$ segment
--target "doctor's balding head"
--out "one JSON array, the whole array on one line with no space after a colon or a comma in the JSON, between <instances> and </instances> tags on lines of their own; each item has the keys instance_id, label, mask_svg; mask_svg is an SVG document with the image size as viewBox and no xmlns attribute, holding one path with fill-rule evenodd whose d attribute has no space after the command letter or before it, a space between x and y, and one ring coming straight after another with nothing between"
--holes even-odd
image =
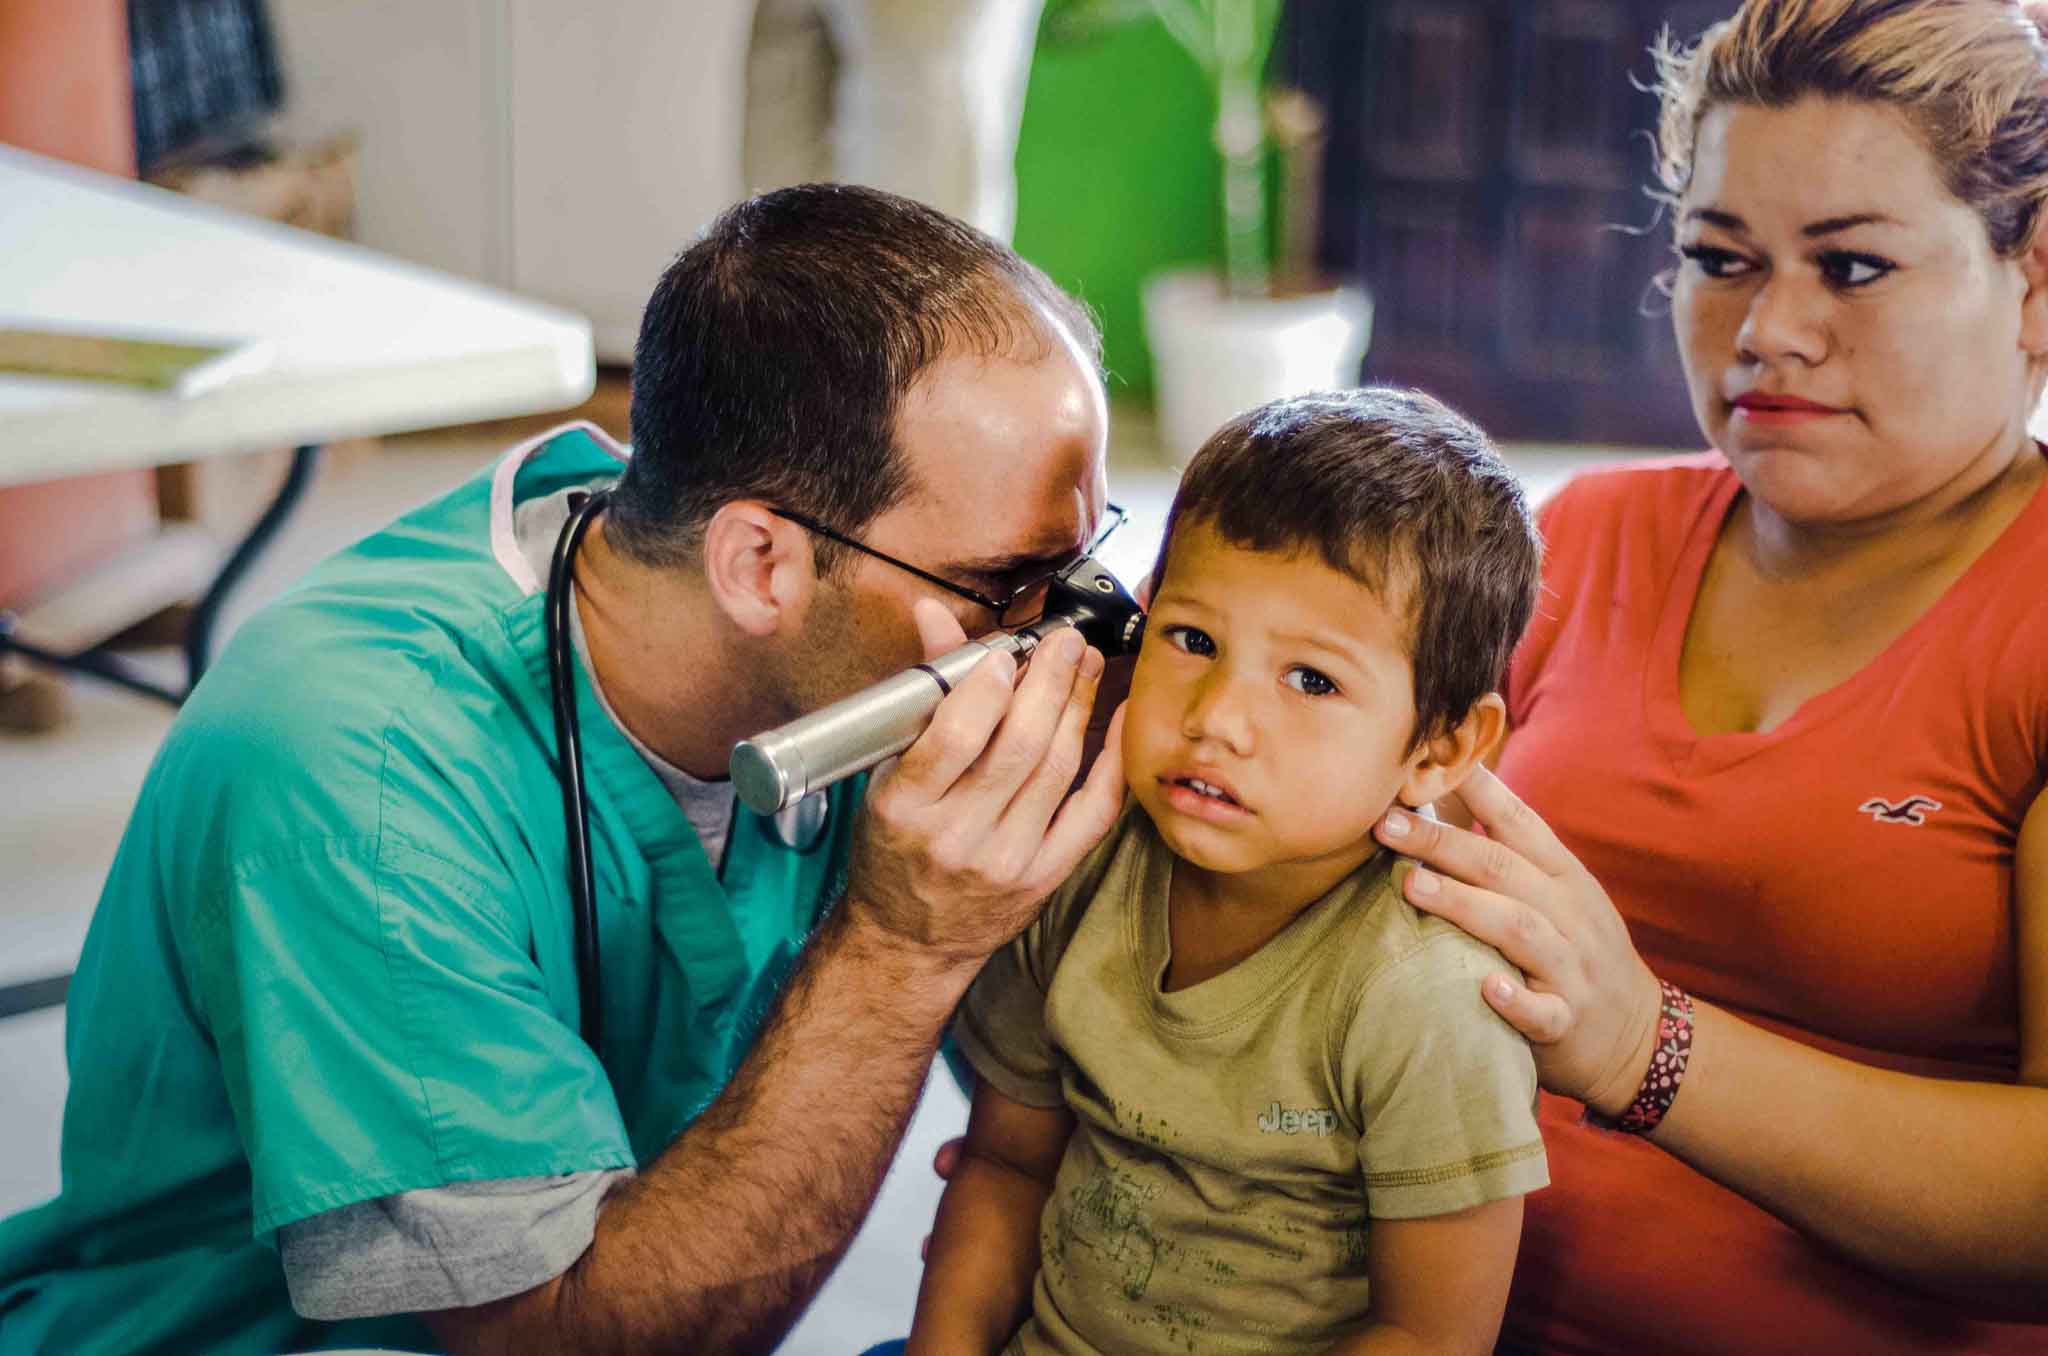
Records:
<instances>
[{"instance_id":1,"label":"doctor's balding head","mask_svg":"<svg viewBox=\"0 0 2048 1356\"><path fill-rule=\"evenodd\" d=\"M635 353L631 413L634 456L614 495L610 531L620 549L650 565L681 565L694 557L703 526L722 503L759 498L855 534L911 491L913 476L896 438L898 409L921 373L946 356L1035 358L1064 345L1100 364L1100 336L1087 310L1004 244L934 209L878 189L816 183L768 193L731 207L668 267L646 307ZM821 540L820 563L829 566L843 549Z\"/></svg>"}]
</instances>

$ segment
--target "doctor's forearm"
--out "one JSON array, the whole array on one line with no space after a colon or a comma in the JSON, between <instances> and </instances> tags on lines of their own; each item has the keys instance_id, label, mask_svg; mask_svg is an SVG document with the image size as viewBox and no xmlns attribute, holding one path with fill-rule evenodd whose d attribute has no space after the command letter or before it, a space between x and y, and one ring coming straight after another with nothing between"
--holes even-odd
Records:
<instances>
[{"instance_id":1,"label":"doctor's forearm","mask_svg":"<svg viewBox=\"0 0 2048 1356\"><path fill-rule=\"evenodd\" d=\"M843 1254L873 1198L922 1088L943 1027L974 971L922 963L839 909L822 925L752 1051L724 1092L666 1152L603 1207L591 1247L562 1278L513 1300L434 1318L436 1329L459 1350L467 1337L487 1350L767 1351L781 1339ZM501 1309L476 1327L465 1319Z\"/></svg>"}]
</instances>

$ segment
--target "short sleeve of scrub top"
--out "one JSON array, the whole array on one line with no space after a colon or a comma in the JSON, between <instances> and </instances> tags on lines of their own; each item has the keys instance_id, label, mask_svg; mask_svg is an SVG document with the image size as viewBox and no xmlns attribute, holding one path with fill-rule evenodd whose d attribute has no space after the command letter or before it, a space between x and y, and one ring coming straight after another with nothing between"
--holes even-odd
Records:
<instances>
[{"instance_id":1,"label":"short sleeve of scrub top","mask_svg":"<svg viewBox=\"0 0 2048 1356\"><path fill-rule=\"evenodd\" d=\"M454 759L418 755L420 749L477 740L478 729L423 731L414 715L393 717L375 753L379 819L375 833L298 838L232 863L216 889L203 895L187 937L196 1001L218 1051L225 1087L250 1160L254 1230L266 1238L282 1224L353 1202L461 1181L553 1175L633 1166L633 1157L610 1082L574 1025L574 995L549 991L537 961L518 881L494 861L496 838L474 822L474 806L489 803L491 789L450 784L469 769ZM303 821L315 827L328 818L317 804L304 807ZM421 702L411 709L450 719L442 702ZM287 780L278 791L312 790Z\"/></svg>"}]
</instances>

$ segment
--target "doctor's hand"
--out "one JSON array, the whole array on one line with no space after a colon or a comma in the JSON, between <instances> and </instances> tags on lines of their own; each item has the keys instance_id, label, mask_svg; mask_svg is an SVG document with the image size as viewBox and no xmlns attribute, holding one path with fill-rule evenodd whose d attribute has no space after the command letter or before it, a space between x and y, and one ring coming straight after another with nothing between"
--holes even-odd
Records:
<instances>
[{"instance_id":1,"label":"doctor's hand","mask_svg":"<svg viewBox=\"0 0 2048 1356\"><path fill-rule=\"evenodd\" d=\"M1069 627L1041 642L1020 675L1012 657L995 653L976 666L939 705L928 729L899 758L883 763L870 783L854 842L846 905L862 921L947 967L972 973L988 955L1029 926L1049 894L1113 825L1123 798L1120 719L1111 725L1105 747L1079 788L1068 794L1081 765L1083 739L1103 668L1103 657ZM914 612L928 658L945 653L966 640L955 618L937 603L920 599Z\"/></svg>"},{"instance_id":2,"label":"doctor's hand","mask_svg":"<svg viewBox=\"0 0 2048 1356\"><path fill-rule=\"evenodd\" d=\"M1652 1056L1661 998L1657 980L1633 946L1624 921L1600 885L1532 810L1483 765L1455 793L1486 836L1395 808L1383 818L1375 833L1382 844L1436 869L1410 872L1403 893L1416 908L1437 915L1494 947L1524 972L1526 984L1501 971L1482 982L1484 999L1531 1042L1540 1080L1549 1089L1616 1116L1631 1102Z\"/></svg>"}]
</instances>

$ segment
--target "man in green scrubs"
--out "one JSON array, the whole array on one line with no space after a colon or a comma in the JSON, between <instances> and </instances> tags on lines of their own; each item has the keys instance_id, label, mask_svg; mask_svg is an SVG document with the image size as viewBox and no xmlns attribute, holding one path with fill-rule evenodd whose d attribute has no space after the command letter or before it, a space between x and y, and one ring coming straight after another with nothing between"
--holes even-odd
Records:
<instances>
[{"instance_id":1,"label":"man in green scrubs","mask_svg":"<svg viewBox=\"0 0 2048 1356\"><path fill-rule=\"evenodd\" d=\"M587 425L547 436L327 562L242 628L171 728L122 843L71 987L61 1195L0 1225L0 1352L272 1352L324 1345L543 1351L766 1349L789 1327L851 1239L901 1135L947 1018L985 956L1016 933L1115 816L1122 786L1113 751L1070 797L1101 656L1051 639L1023 672L992 658L956 687L925 736L897 763L775 822L738 808L723 774L732 745L992 627L988 609L899 565L995 598L1070 559L1103 516L1106 424L1092 327L1082 311L1014 253L934 211L875 191L814 185L741 203L671 265L648 304L635 361L631 458ZM575 561L574 631L604 990L601 1049L583 1043L542 611L547 563L573 493L617 482Z\"/></svg>"}]
</instances>

